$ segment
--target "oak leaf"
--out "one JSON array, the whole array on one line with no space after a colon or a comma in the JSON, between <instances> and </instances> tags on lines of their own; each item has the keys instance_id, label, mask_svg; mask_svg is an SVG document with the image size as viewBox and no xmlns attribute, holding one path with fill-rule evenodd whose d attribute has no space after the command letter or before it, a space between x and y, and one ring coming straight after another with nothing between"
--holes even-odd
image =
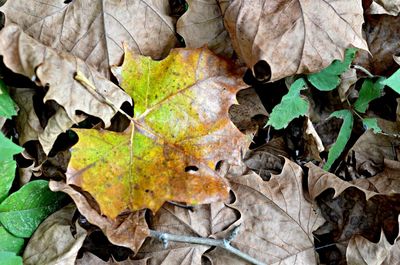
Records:
<instances>
[{"instance_id":1,"label":"oak leaf","mask_svg":"<svg viewBox=\"0 0 400 265\"><path fill-rule=\"evenodd\" d=\"M333 1L318 0L274 1L256 1L236 0L231 2L225 13L225 24L231 37L234 49L249 67L253 67L258 61L263 60L267 62L271 69L271 81L296 74L317 72L328 66L335 59L343 59L345 49L352 47L368 50L367 44L362 36L363 12L361 0L349 2L345 0Z\"/></svg>"},{"instance_id":2,"label":"oak leaf","mask_svg":"<svg viewBox=\"0 0 400 265\"><path fill-rule=\"evenodd\" d=\"M120 63L123 53L123 43L132 49L142 54L159 58L167 55L168 51L176 45L177 41L175 36L174 21L169 15L169 2L161 0L133 1L91 0L78 0L70 1L58 0L49 2L34 0L29 5L23 0L9 1L0 9L6 16L6 26L9 22L19 24L23 31L44 45L59 51L67 52L79 58L96 69L106 77L109 77L109 66Z\"/></svg>"},{"instance_id":3,"label":"oak leaf","mask_svg":"<svg viewBox=\"0 0 400 265\"><path fill-rule=\"evenodd\" d=\"M135 103L134 114L131 125L124 133L118 133L101 130L76 130L80 140L72 149L72 156L67 174L67 183L77 185L90 193L99 204L103 214L113 218L126 209L134 211L145 208L157 211L165 201L170 200L185 202L193 204L206 203L225 198L228 194L229 187L226 181L214 171L219 161L237 162L249 142L246 136L239 131L229 119L228 110L231 105L236 103L235 94L245 86L240 75L231 72L229 62L221 59L204 48L199 49L173 49L169 56L161 61L154 61L149 58L126 51L123 66L113 70L121 85L132 97Z\"/></svg>"}]
</instances>

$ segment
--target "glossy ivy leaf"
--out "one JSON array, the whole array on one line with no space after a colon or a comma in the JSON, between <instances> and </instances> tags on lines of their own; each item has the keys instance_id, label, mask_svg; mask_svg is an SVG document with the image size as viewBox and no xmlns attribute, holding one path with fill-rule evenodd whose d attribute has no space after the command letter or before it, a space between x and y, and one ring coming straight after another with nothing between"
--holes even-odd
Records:
<instances>
[{"instance_id":1,"label":"glossy ivy leaf","mask_svg":"<svg viewBox=\"0 0 400 265\"><path fill-rule=\"evenodd\" d=\"M220 160L238 161L242 149L247 147L248 140L231 122L228 115L229 106L236 103L236 92L245 87L240 74L231 73L230 69L233 65L213 54L206 48L198 49L175 49L163 60L154 62L151 58L126 52L123 65L113 70L120 84L134 100L134 117L131 125L123 134L102 130L74 130L79 135L79 141L72 149L72 155L67 174L67 183L78 185L93 196L100 206L101 212L107 216L113 218L126 209L135 211L146 207L156 212L167 199L194 204L211 202L228 197L229 187L225 180L215 172L215 167Z\"/></svg>"},{"instance_id":2,"label":"glossy ivy leaf","mask_svg":"<svg viewBox=\"0 0 400 265\"><path fill-rule=\"evenodd\" d=\"M387 79L382 81L382 84L385 85L389 86L392 89L399 94L400 94L400 69L397 70L397 71L388 78Z\"/></svg>"},{"instance_id":3,"label":"glossy ivy leaf","mask_svg":"<svg viewBox=\"0 0 400 265\"><path fill-rule=\"evenodd\" d=\"M362 122L363 122L363 124L366 129L371 129L375 134L379 133L382 133L382 129L379 127L378 122L376 118L364 118Z\"/></svg>"},{"instance_id":4,"label":"glossy ivy leaf","mask_svg":"<svg viewBox=\"0 0 400 265\"><path fill-rule=\"evenodd\" d=\"M338 118L343 119L343 122L341 127L337 138L335 143L332 146L329 151L328 158L326 163L323 168L324 168L324 170L328 171L339 156L340 156L344 149L349 139L350 139L351 133L353 126L353 116L350 110L340 110L332 113L329 117L330 118L334 117Z\"/></svg>"},{"instance_id":5,"label":"glossy ivy leaf","mask_svg":"<svg viewBox=\"0 0 400 265\"><path fill-rule=\"evenodd\" d=\"M66 194L52 192L48 187L48 181L41 180L37 180L28 183L16 192L13 193L0 204L0 222L9 232L18 237L29 238L40 223L49 215L59 208L62 204Z\"/></svg>"},{"instance_id":6,"label":"glossy ivy leaf","mask_svg":"<svg viewBox=\"0 0 400 265\"><path fill-rule=\"evenodd\" d=\"M299 92L304 89L306 84L304 79L300 78L295 81L290 87L288 93L282 97L282 99L280 103L274 107L270 115L267 125L270 125L276 129L281 129L286 128L291 121L299 116L306 115L309 107L308 101L302 98Z\"/></svg>"},{"instance_id":7,"label":"glossy ivy leaf","mask_svg":"<svg viewBox=\"0 0 400 265\"><path fill-rule=\"evenodd\" d=\"M338 60L334 60L331 65L319 72L308 75L307 78L313 86L322 91L329 91L334 89L340 84L341 80L340 75L350 68L351 63L355 57L357 50L356 48L350 48L346 49L344 59L343 61Z\"/></svg>"},{"instance_id":8,"label":"glossy ivy leaf","mask_svg":"<svg viewBox=\"0 0 400 265\"><path fill-rule=\"evenodd\" d=\"M0 116L9 119L13 116L17 114L15 107L15 104L9 95L5 85L3 81L1 79L0 82Z\"/></svg>"},{"instance_id":9,"label":"glossy ivy leaf","mask_svg":"<svg viewBox=\"0 0 400 265\"><path fill-rule=\"evenodd\" d=\"M16 163L13 159L13 155L21 152L24 149L15 144L9 139L0 132L0 202L2 202L7 196L10 189L15 176Z\"/></svg>"},{"instance_id":10,"label":"glossy ivy leaf","mask_svg":"<svg viewBox=\"0 0 400 265\"><path fill-rule=\"evenodd\" d=\"M13 252L18 254L20 252L24 245L24 239L22 238L16 237L8 232L4 227L0 225L0 252L5 251Z\"/></svg>"},{"instance_id":11,"label":"glossy ivy leaf","mask_svg":"<svg viewBox=\"0 0 400 265\"><path fill-rule=\"evenodd\" d=\"M0 251L0 260L2 265L23 265L23 262L22 257L16 255L15 253L6 251Z\"/></svg>"},{"instance_id":12,"label":"glossy ivy leaf","mask_svg":"<svg viewBox=\"0 0 400 265\"><path fill-rule=\"evenodd\" d=\"M382 96L384 86L386 86L381 82L386 78L379 78L374 82L373 80L369 79L365 79L359 92L359 96L355 102L354 105L354 109L361 113L365 113L368 107L370 102Z\"/></svg>"}]
</instances>

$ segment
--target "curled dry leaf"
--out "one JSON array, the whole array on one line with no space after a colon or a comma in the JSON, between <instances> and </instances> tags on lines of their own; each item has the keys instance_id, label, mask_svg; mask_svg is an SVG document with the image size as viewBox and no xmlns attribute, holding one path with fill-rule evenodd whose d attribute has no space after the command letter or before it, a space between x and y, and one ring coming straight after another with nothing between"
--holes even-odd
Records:
<instances>
[{"instance_id":1,"label":"curled dry leaf","mask_svg":"<svg viewBox=\"0 0 400 265\"><path fill-rule=\"evenodd\" d=\"M154 217L151 225L152 229L163 232L180 235L200 237L215 237L216 234L224 233L229 226L237 220L237 215L235 210L225 206L223 202L215 202L215 203L193 207L193 211L168 204L165 204L157 213ZM197 265L202 264L202 256L211 246L207 246L185 243L169 242L167 248L164 248L162 242L154 238L147 240L135 258L143 259L148 258L150 264L168 264Z\"/></svg>"},{"instance_id":2,"label":"curled dry leaf","mask_svg":"<svg viewBox=\"0 0 400 265\"><path fill-rule=\"evenodd\" d=\"M77 255L86 237L87 233L84 229L77 224L76 234L73 236L70 229L72 218L76 209L75 205L70 205L63 208L50 216L42 223L40 225L30 239L23 253L24 264L30 265L31 264L46 264L50 265L63 264L74 264Z\"/></svg>"},{"instance_id":3,"label":"curled dry leaf","mask_svg":"<svg viewBox=\"0 0 400 265\"><path fill-rule=\"evenodd\" d=\"M267 264L316 264L317 260L314 251L314 244L312 232L318 228L324 220L315 213L310 203L305 200L302 185L302 180L303 172L300 166L285 158L285 164L282 171L279 175L273 175L269 181L263 181L259 176L254 173L243 176L231 178L230 182L236 198L235 203L228 205L241 213L241 217L237 224L241 224L239 233L232 242L232 245L253 257Z\"/></svg>"},{"instance_id":4,"label":"curled dry leaf","mask_svg":"<svg viewBox=\"0 0 400 265\"><path fill-rule=\"evenodd\" d=\"M267 62L271 69L271 81L296 74L316 72L328 66L335 59L343 59L345 49L352 46L362 49L368 50L367 44L362 37L363 12L361 0L350 2L346 0L332 1L315 0L277 1L263 1L233 0L225 13L225 24L231 37L234 49L249 67L253 67L258 61L263 60Z\"/></svg>"},{"instance_id":5,"label":"curled dry leaf","mask_svg":"<svg viewBox=\"0 0 400 265\"><path fill-rule=\"evenodd\" d=\"M146 238L149 234L148 227L145 218L145 211L139 211L128 214L115 219L116 220L111 220L99 213L96 209L96 202L86 198L83 194L77 191L70 186L62 182L58 182L51 180L49 186L52 191L61 191L67 193L74 201L79 211L90 223L99 227L107 237L112 244L128 247L129 248L136 253Z\"/></svg>"},{"instance_id":6,"label":"curled dry leaf","mask_svg":"<svg viewBox=\"0 0 400 265\"><path fill-rule=\"evenodd\" d=\"M55 138L55 134L63 130L68 127L73 123L77 123L83 120L82 115L76 114L76 111L81 111L87 114L102 118L107 128L110 124L110 121L115 113L114 109L103 103L100 97L93 94L74 79L75 72L80 71L89 77L101 94L108 98L115 105L119 107L126 101L131 102L131 98L127 95L117 86L103 77L81 60L67 53L60 53L39 43L24 33L19 27L14 24L10 24L0 32L0 53L3 57L4 63L13 71L31 78L36 79L36 83L41 86L49 86L49 89L44 98L44 101L53 100L63 107L50 119L47 130L46 127L43 132L44 137L39 137L45 145L46 151L50 151L52 145ZM30 139L31 135L23 140ZM36 124L34 129L38 129Z\"/></svg>"},{"instance_id":7,"label":"curled dry leaf","mask_svg":"<svg viewBox=\"0 0 400 265\"><path fill-rule=\"evenodd\" d=\"M393 55L400 54L400 16L395 17L386 15L381 15L377 16L367 15L365 18L365 23L364 30L370 53L363 51L358 51L354 64L360 65L367 69L372 73L376 75L390 75L399 67L393 59Z\"/></svg>"},{"instance_id":8,"label":"curled dry leaf","mask_svg":"<svg viewBox=\"0 0 400 265\"><path fill-rule=\"evenodd\" d=\"M389 15L396 16L399 14L400 10L400 0L374 0L367 11L368 14L385 14Z\"/></svg>"},{"instance_id":9,"label":"curled dry leaf","mask_svg":"<svg viewBox=\"0 0 400 265\"><path fill-rule=\"evenodd\" d=\"M177 20L177 33L183 37L187 48L199 48L205 45L211 50L217 54L230 58L233 54L233 50L229 36L224 26L222 11L218 0L188 0L188 10Z\"/></svg>"},{"instance_id":10,"label":"curled dry leaf","mask_svg":"<svg viewBox=\"0 0 400 265\"><path fill-rule=\"evenodd\" d=\"M132 49L139 53L157 58L166 56L169 50L177 44L173 22L173 18L169 16L169 2L161 0L134 1L90 0L77 0L71 1L57 0L50 3L36 0L28 5L23 0L8 1L0 10L6 14L6 24L17 23L23 31L44 45L60 51L67 52L83 60L105 76L109 78L109 66L120 63L123 53L123 43Z\"/></svg>"},{"instance_id":11,"label":"curled dry leaf","mask_svg":"<svg viewBox=\"0 0 400 265\"><path fill-rule=\"evenodd\" d=\"M344 102L348 98L349 92L349 91L352 87L358 80L357 74L355 69L350 68L340 76L341 82L337 89L338 89L339 96L341 101Z\"/></svg>"},{"instance_id":12,"label":"curled dry leaf","mask_svg":"<svg viewBox=\"0 0 400 265\"><path fill-rule=\"evenodd\" d=\"M101 130L74 130L79 135L79 143L72 148L72 157L67 174L67 183L77 185L90 193L100 205L102 213L114 219L120 212L129 209L133 211L148 208L155 212L168 200L184 202L192 204L207 203L226 198L229 190L228 182L215 171L217 163L222 160L234 163L240 160L242 154L249 144L248 138L237 129L229 119L228 110L230 106L236 103L236 93L245 87L240 75L230 72L231 64L213 54L205 48L199 49L174 49L163 61L154 61L149 58L126 51L124 64L115 71L121 85L132 97L135 103L134 114L130 127L123 133L118 133Z\"/></svg>"}]
</instances>

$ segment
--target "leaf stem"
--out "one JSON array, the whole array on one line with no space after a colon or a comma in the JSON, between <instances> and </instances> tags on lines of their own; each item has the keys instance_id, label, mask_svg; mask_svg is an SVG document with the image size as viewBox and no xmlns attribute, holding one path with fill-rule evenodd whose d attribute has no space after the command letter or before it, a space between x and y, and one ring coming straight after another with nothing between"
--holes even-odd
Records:
<instances>
[{"instance_id":1,"label":"leaf stem","mask_svg":"<svg viewBox=\"0 0 400 265\"><path fill-rule=\"evenodd\" d=\"M234 247L230 243L238 233L240 226L236 226L232 231L228 237L223 239L216 239L200 237L186 236L182 235L178 235L156 231L154 230L150 230L150 236L158 239L163 242L164 248L168 247L168 242L170 241L187 243L205 245L209 246L213 246L222 248L246 261L256 265L266 265L245 253Z\"/></svg>"},{"instance_id":2,"label":"leaf stem","mask_svg":"<svg viewBox=\"0 0 400 265\"><path fill-rule=\"evenodd\" d=\"M373 78L376 77L372 74L365 68L359 65L354 65L351 67L357 70L359 70L366 74L369 78Z\"/></svg>"}]
</instances>

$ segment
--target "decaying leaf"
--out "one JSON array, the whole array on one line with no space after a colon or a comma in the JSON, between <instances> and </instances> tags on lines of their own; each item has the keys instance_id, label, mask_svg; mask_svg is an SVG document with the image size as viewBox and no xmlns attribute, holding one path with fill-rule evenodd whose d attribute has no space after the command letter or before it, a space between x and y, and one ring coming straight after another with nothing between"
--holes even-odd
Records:
<instances>
[{"instance_id":1,"label":"decaying leaf","mask_svg":"<svg viewBox=\"0 0 400 265\"><path fill-rule=\"evenodd\" d=\"M400 0L374 0L367 11L367 13L372 14L386 14L394 16L398 15L400 11Z\"/></svg>"},{"instance_id":2,"label":"decaying leaf","mask_svg":"<svg viewBox=\"0 0 400 265\"><path fill-rule=\"evenodd\" d=\"M143 243L145 239L149 234L148 227L145 218L145 211L139 211L122 216L113 220L111 220L100 214L97 210L96 202L91 199L87 199L83 194L77 191L70 186L62 182L50 181L49 188L54 191L62 191L68 194L74 201L80 213L92 224L98 226L113 244L123 246L130 248L133 252L137 252L140 247Z\"/></svg>"},{"instance_id":3,"label":"decaying leaf","mask_svg":"<svg viewBox=\"0 0 400 265\"><path fill-rule=\"evenodd\" d=\"M276 264L280 263L291 264L316 264L317 260L314 251L314 244L312 232L316 229L323 223L323 219L314 212L311 204L305 200L302 185L302 178L303 172L301 167L285 158L285 164L282 172L278 175L273 175L269 181L264 181L257 175L253 173L243 176L231 178L230 182L237 200L229 206L238 210L241 214L241 219L237 222L241 224L240 232L232 242L232 245L253 257L267 264Z\"/></svg>"},{"instance_id":4,"label":"decaying leaf","mask_svg":"<svg viewBox=\"0 0 400 265\"><path fill-rule=\"evenodd\" d=\"M63 264L74 264L78 252L82 245L87 233L84 229L77 224L76 234L72 235L70 228L73 215L76 209L75 205L68 205L50 216L42 223L40 225L30 239L23 253L24 264L46 264L50 265Z\"/></svg>"},{"instance_id":5,"label":"decaying leaf","mask_svg":"<svg viewBox=\"0 0 400 265\"><path fill-rule=\"evenodd\" d=\"M367 44L362 37L363 11L361 1L348 1L344 0L334 1L324 1L320 0L312 1L306 0L286 1L282 0L258 2L241 0L235 0L230 4L225 13L225 24L232 40L234 49L249 67L253 67L258 61L263 60L267 62L271 69L271 81L296 74L317 72L331 64L334 59L343 59L345 48L355 47L368 50Z\"/></svg>"},{"instance_id":6,"label":"decaying leaf","mask_svg":"<svg viewBox=\"0 0 400 265\"><path fill-rule=\"evenodd\" d=\"M169 2L161 0L133 1L91 0L78 0L70 1L58 0L49 2L36 0L27 4L22 0L8 1L0 10L6 14L6 24L14 23L19 24L23 31L41 43L58 51L67 52L84 61L105 76L109 78L109 66L120 63L123 53L123 43L138 53L158 58L165 56L176 43L175 31L173 23L173 18L169 16Z\"/></svg>"},{"instance_id":7,"label":"decaying leaf","mask_svg":"<svg viewBox=\"0 0 400 265\"><path fill-rule=\"evenodd\" d=\"M83 61L67 53L59 53L39 43L21 31L19 27L14 24L10 24L1 31L0 36L0 53L3 57L4 63L13 71L31 78L36 79L36 83L41 86L48 86L49 89L44 98L44 101L53 100L63 107L59 109L59 113L52 119L53 123L46 133L54 136L54 130L59 131L67 127L66 124L77 123L84 118L75 112L80 111L101 118L107 127L110 125L110 121L115 113L115 110L103 102L100 97L95 95L84 87L74 79L75 74L78 70L89 77L91 81L95 84L100 93L107 97L113 104L119 107L126 101L130 103L131 99L117 86L103 77L91 68ZM50 143L46 143L46 148L49 152L49 147ZM57 125L60 121L64 124ZM68 117L63 114L64 110Z\"/></svg>"},{"instance_id":8,"label":"decaying leaf","mask_svg":"<svg viewBox=\"0 0 400 265\"><path fill-rule=\"evenodd\" d=\"M193 207L193 211L166 204L157 212L152 221L151 227L155 230L173 234L200 237L215 237L216 234L223 234L228 227L237 220L235 210L225 206L223 202L216 202L208 205L201 205ZM164 248L162 242L154 238L147 240L136 257L139 259L148 259L150 264L171 264L194 265L198 265L202 264L202 256L211 246L200 245L185 243L169 242L168 247Z\"/></svg>"},{"instance_id":9,"label":"decaying leaf","mask_svg":"<svg viewBox=\"0 0 400 265\"><path fill-rule=\"evenodd\" d=\"M111 259L108 261L104 261L93 254L89 252L85 252L82 258L76 260L75 265L148 265L147 259L139 260L132 260L126 259L128 260L120 261L118 262Z\"/></svg>"},{"instance_id":10,"label":"decaying leaf","mask_svg":"<svg viewBox=\"0 0 400 265\"><path fill-rule=\"evenodd\" d=\"M211 50L217 54L222 55L228 58L232 56L233 50L229 36L224 26L221 7L220 6L219 0L188 0L188 10L181 16L177 22L177 33L183 37L187 48L199 48L205 45Z\"/></svg>"},{"instance_id":11,"label":"decaying leaf","mask_svg":"<svg viewBox=\"0 0 400 265\"><path fill-rule=\"evenodd\" d=\"M355 69L348 69L347 71L342 74L341 75L340 77L341 81L337 89L338 90L339 96L342 102L346 101L348 94L349 96L349 91L351 91L352 86L356 83L358 79L357 74Z\"/></svg>"},{"instance_id":12,"label":"decaying leaf","mask_svg":"<svg viewBox=\"0 0 400 265\"><path fill-rule=\"evenodd\" d=\"M80 140L72 149L72 157L67 174L67 183L77 185L90 193L100 205L101 213L113 218L126 209L135 210L148 208L156 212L166 200L171 200L185 202L193 204L206 203L226 198L229 190L227 182L215 172L216 164L223 159L232 162L238 161L249 142L246 136L239 131L229 119L228 110L231 105L236 103L235 94L245 86L239 75L230 72L230 63L218 57L205 48L199 49L173 49L169 56L161 61L154 61L150 58L126 52L123 66L114 71L122 87L131 95L135 102L134 115L131 126L124 133L117 133L101 130L76 130Z\"/></svg>"}]
</instances>

